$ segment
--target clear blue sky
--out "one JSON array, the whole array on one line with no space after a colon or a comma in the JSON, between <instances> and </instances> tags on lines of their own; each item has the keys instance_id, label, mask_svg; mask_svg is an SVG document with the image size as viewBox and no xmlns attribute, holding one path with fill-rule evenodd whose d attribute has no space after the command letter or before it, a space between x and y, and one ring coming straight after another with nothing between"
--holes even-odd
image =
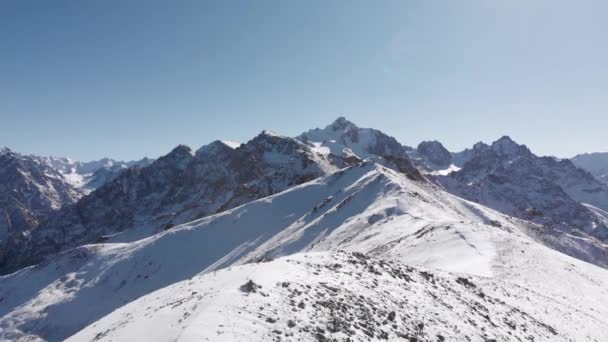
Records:
<instances>
[{"instance_id":1,"label":"clear blue sky","mask_svg":"<svg viewBox=\"0 0 608 342\"><path fill-rule=\"evenodd\" d=\"M439 1L269 1L62 1L6 0L0 2L0 144L25 153L65 155L84 160L108 156L121 159L159 156L181 142L196 148L218 138L246 141L266 127L290 136L309 128L324 126L341 114L363 127L376 127L394 136L404 144L415 145L424 139L440 139L450 150L460 150L480 140L491 141L506 133L538 153L565 157L581 152L608 150L608 1L517 0Z\"/></svg>"}]
</instances>

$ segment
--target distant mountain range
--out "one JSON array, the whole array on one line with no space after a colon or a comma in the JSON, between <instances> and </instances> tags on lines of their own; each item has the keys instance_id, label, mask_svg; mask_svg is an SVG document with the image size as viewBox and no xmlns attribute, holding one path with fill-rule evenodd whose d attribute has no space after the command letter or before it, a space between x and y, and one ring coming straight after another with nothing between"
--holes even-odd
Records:
<instances>
[{"instance_id":1,"label":"distant mountain range","mask_svg":"<svg viewBox=\"0 0 608 342\"><path fill-rule=\"evenodd\" d=\"M593 175L599 180L608 185L608 152L604 152L602 153L596 153L584 154L578 155L572 158L572 162L577 166L588 171Z\"/></svg>"},{"instance_id":2,"label":"distant mountain range","mask_svg":"<svg viewBox=\"0 0 608 342\"><path fill-rule=\"evenodd\" d=\"M4 209L8 217L2 224L2 268L8 271L38 262L47 256L86 243L98 241L130 241L154 234L171 227L252 201L333 172L366 159L407 172L414 177L425 177L452 193L510 215L585 237L592 236L606 243L608 235L608 185L602 182L602 154L575 157L572 161L536 156L524 145L519 145L508 137L504 137L491 144L479 143L463 152L451 153L438 141L423 142L416 148L401 145L396 139L374 129L360 127L342 117L322 129L312 129L294 138L283 136L267 130L245 144L216 141L194 152L182 144L156 161L146 158L139 161L121 162L108 159L84 163L65 158L26 156L4 149L1 184L7 193L14 188ZM577 167L574 163L582 164L599 178Z\"/></svg>"},{"instance_id":3,"label":"distant mountain range","mask_svg":"<svg viewBox=\"0 0 608 342\"><path fill-rule=\"evenodd\" d=\"M183 144L157 159L123 163L107 159L83 164L66 158L27 156L3 148L0 153L0 187L3 214L0 218L0 307L0 339L75 340L133 340L144 330L155 331L151 340L192 340L235 341L247 337L261 341L275 341L277 336L295 340L467 340L608 340L608 209L607 159L605 154L580 155L570 160L536 156L530 149L505 136L489 144L481 142L462 152L450 152L438 141L421 142L415 149L378 130L360 127L342 117L325 127L309 130L293 138L265 130L244 144L218 140L195 150ZM165 308L179 302L190 306L168 312ZM167 317L173 324L158 324ZM329 324L337 316L345 319ZM238 265L232 270L213 272Z\"/></svg>"},{"instance_id":4,"label":"distant mountain range","mask_svg":"<svg viewBox=\"0 0 608 342\"><path fill-rule=\"evenodd\" d=\"M29 235L33 229L38 227L40 223L55 215L61 208L75 203L89 193L105 183L114 179L122 171L133 166L145 166L151 163L150 159L145 158L140 161L128 162L120 162L109 159L84 163L65 158L45 157L19 154L5 147L0 149L0 182L1 206L3 213L0 217L0 246L2 250L1 257L6 257L7 251L11 246L18 245L23 241L29 239Z\"/></svg>"}]
</instances>

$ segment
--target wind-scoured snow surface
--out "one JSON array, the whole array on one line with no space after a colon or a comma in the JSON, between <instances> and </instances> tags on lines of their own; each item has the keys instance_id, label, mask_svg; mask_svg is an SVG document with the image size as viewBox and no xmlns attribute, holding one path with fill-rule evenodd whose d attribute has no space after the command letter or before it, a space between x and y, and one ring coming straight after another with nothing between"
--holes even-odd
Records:
<instances>
[{"instance_id":1,"label":"wind-scoured snow surface","mask_svg":"<svg viewBox=\"0 0 608 342\"><path fill-rule=\"evenodd\" d=\"M496 279L453 274L369 258L357 253L338 252L301 254L266 263L245 265L189 279L143 297L116 311L73 336L67 341L133 341L145 336L147 341L445 341L530 341L607 340L608 325L601 313L553 295L542 286L526 287Z\"/></svg>"},{"instance_id":2,"label":"wind-scoured snow surface","mask_svg":"<svg viewBox=\"0 0 608 342\"><path fill-rule=\"evenodd\" d=\"M135 242L89 245L70 250L46 262L0 278L0 339L62 341L110 313L99 325L92 325L79 337L126 341L147 325L146 338L189 341L191 336L216 340L238 340L238 334L247 334L250 341L268 341L267 332L284 337L290 332L283 328L276 333L252 306L246 311L235 309L251 300L284 314L292 312L287 289L272 287L279 281L295 282L298 288L311 287L306 294L309 309L314 303L310 301L326 282L340 286L343 300L360 293L366 298L358 302L366 308L344 309L355 315L358 310L378 311L396 311L397 328L376 326L372 330L375 339L387 335L394 339L401 334L428 334L422 340L437 340L437 334L458 339L468 335L473 340L481 340L483 336L533 336L537 340L606 340L608 309L608 281L605 270L559 253L544 244L602 262L605 250L589 248L589 242L566 234L543 240L536 237L540 227L514 219L448 194L422 179L413 179L377 164L366 162L233 209L186 224ZM374 258L392 260L395 268L403 268L415 280L411 287L390 291L406 280L393 278L386 270L376 274L377 282L391 285L372 288L375 273L360 265L362 282L358 283L355 269L343 275L335 270L335 279L315 268L323 268L325 257L313 262L322 266L291 264L286 260L266 264L258 262L292 254L337 250L364 253ZM491 296L491 303L472 290L451 292L456 276L433 271L440 279L437 288L417 270L407 271L405 264L471 275L472 282ZM260 283L268 297L234 297L247 276ZM192 296L200 305L179 323L167 310L184 316L184 296ZM204 277L169 288L157 295L151 292L205 273ZM332 331L320 325L326 338L343 338L344 331ZM303 310L296 318L312 324L317 318ZM143 310L140 301L113 313L118 308L148 294ZM225 267L254 263L232 271L212 272ZM229 324L209 330L207 325L199 325L197 317L210 324ZM470 320L449 312L450 307L465 311ZM314 331L299 332L303 341L316 336ZM327 317L324 309L317 307L319 325ZM400 311L394 300L408 300L412 301ZM223 315L246 318L221 323ZM156 313L140 311L161 306L172 303ZM353 340L368 340L367 335L351 335ZM509 317L514 320L515 329L503 320ZM127 311L131 320L121 324ZM424 323L422 331L412 329ZM158 322L167 316L166 325ZM207 280L221 279L217 284ZM473 303L477 297L481 306Z\"/></svg>"}]
</instances>

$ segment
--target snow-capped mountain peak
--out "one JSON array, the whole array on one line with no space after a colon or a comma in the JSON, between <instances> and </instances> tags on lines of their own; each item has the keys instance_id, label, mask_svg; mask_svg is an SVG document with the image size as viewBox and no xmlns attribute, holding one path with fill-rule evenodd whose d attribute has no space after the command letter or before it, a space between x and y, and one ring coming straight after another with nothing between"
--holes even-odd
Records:
<instances>
[{"instance_id":1,"label":"snow-capped mountain peak","mask_svg":"<svg viewBox=\"0 0 608 342\"><path fill-rule=\"evenodd\" d=\"M234 141L228 140L220 140L220 142L229 147L233 149L235 149L241 146L242 144L242 143Z\"/></svg>"},{"instance_id":2,"label":"snow-capped mountain peak","mask_svg":"<svg viewBox=\"0 0 608 342\"><path fill-rule=\"evenodd\" d=\"M370 128L361 128L340 116L337 120L322 129L316 128L303 133L295 138L310 146L317 152L324 154L331 154L343 157L349 157L353 156L363 159L388 156L402 157L406 157L406 150L411 149L403 146L395 139L378 130Z\"/></svg>"},{"instance_id":3,"label":"snow-capped mountain peak","mask_svg":"<svg viewBox=\"0 0 608 342\"><path fill-rule=\"evenodd\" d=\"M279 137L283 137L282 135L270 129L265 129L257 136Z\"/></svg>"}]
</instances>

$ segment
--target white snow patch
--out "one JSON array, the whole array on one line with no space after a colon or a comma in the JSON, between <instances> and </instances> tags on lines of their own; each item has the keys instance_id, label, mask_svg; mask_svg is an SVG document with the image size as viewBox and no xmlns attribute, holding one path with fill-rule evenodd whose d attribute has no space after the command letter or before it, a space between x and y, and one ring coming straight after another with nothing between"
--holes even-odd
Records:
<instances>
[{"instance_id":1,"label":"white snow patch","mask_svg":"<svg viewBox=\"0 0 608 342\"><path fill-rule=\"evenodd\" d=\"M435 170L429 173L432 175L442 176L446 176L454 172L456 172L460 170L461 168L453 164L451 164L448 168L441 170Z\"/></svg>"},{"instance_id":2,"label":"white snow patch","mask_svg":"<svg viewBox=\"0 0 608 342\"><path fill-rule=\"evenodd\" d=\"M242 143L228 140L220 140L221 142L232 149L236 149L242 145Z\"/></svg>"}]
</instances>

